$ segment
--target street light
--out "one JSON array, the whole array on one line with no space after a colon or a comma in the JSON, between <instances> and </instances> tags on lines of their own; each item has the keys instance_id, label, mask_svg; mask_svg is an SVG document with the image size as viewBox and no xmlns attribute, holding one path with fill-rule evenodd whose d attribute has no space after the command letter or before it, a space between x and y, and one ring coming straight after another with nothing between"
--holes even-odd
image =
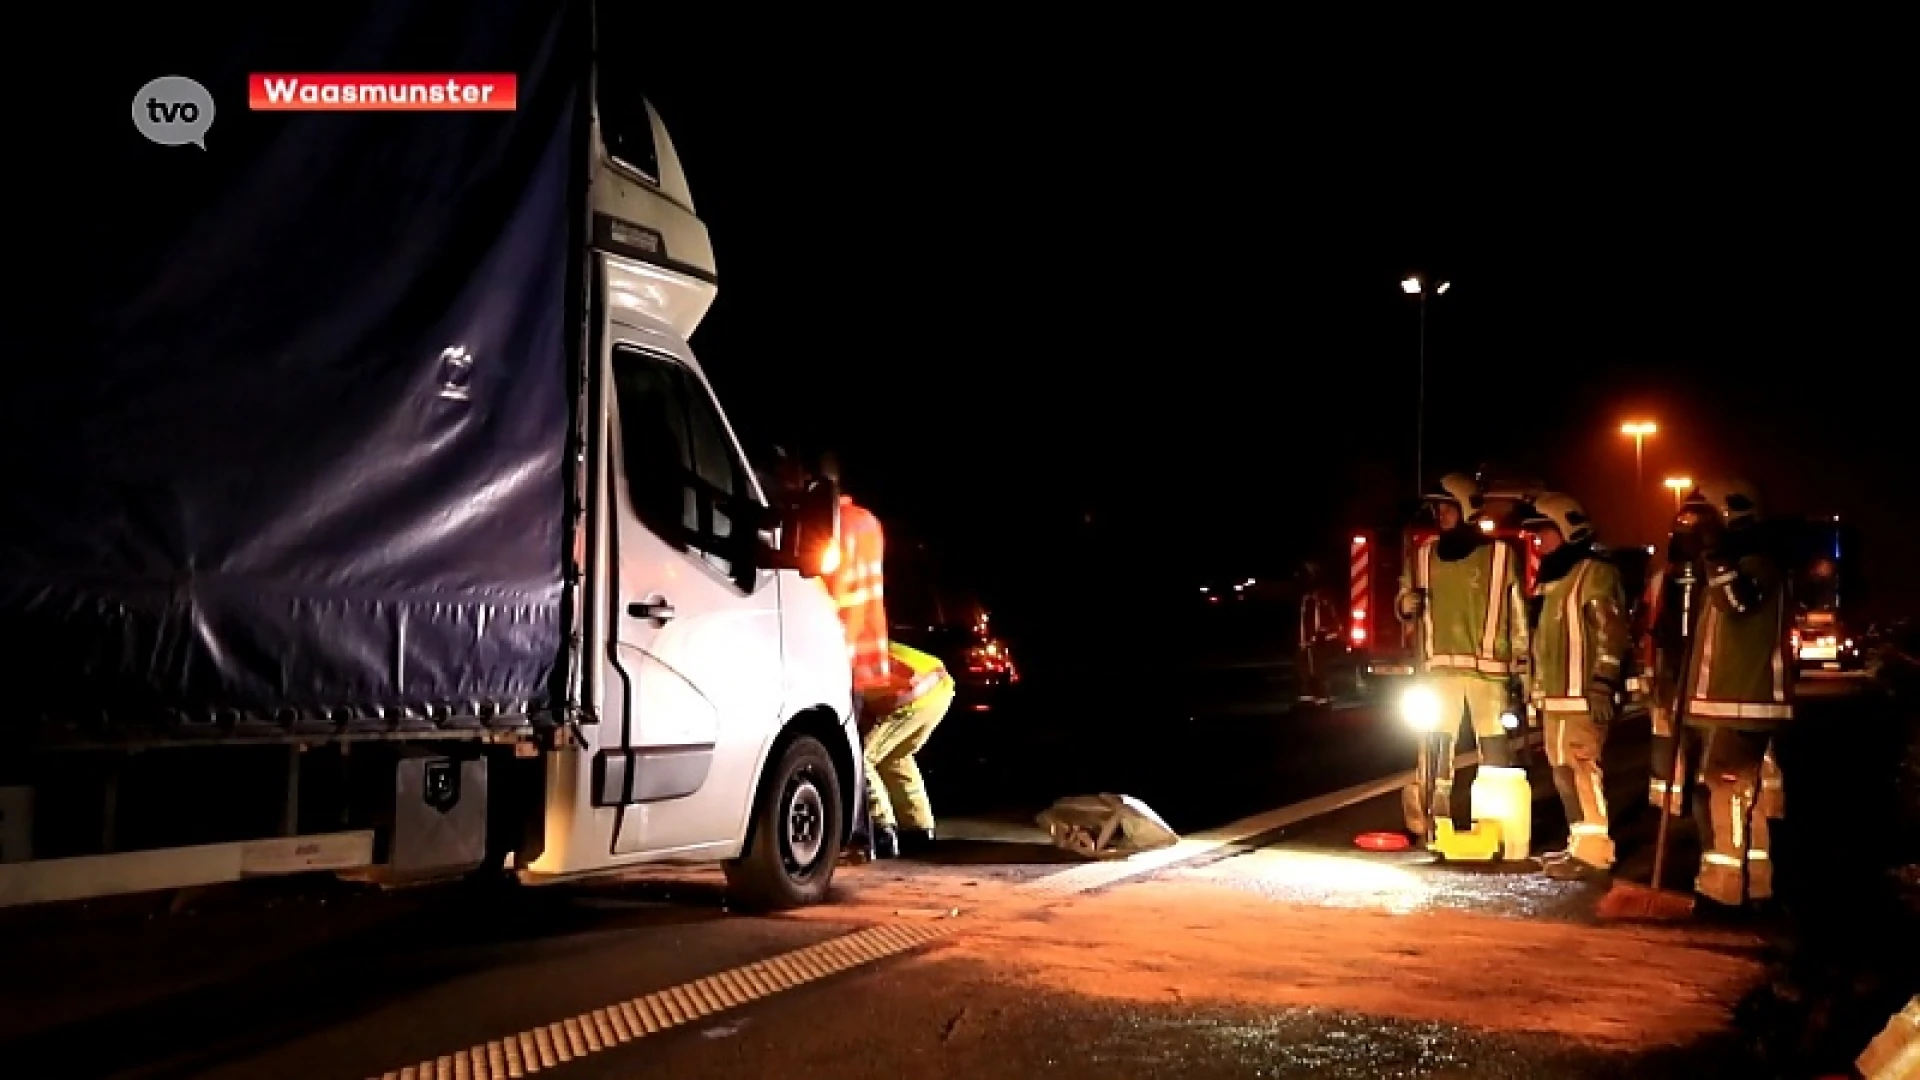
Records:
<instances>
[{"instance_id":1,"label":"street light","mask_svg":"<svg viewBox=\"0 0 1920 1080\"><path fill-rule=\"evenodd\" d=\"M1427 294L1423 280L1417 275L1406 277L1401 283L1403 293L1419 297L1419 356L1416 431L1416 494L1425 493L1424 452L1425 373L1426 304ZM1434 296L1445 294L1451 287L1450 281L1441 281L1433 291Z\"/></svg>"},{"instance_id":2,"label":"street light","mask_svg":"<svg viewBox=\"0 0 1920 1080\"><path fill-rule=\"evenodd\" d=\"M1665 478L1664 484L1672 493L1675 511L1677 511L1685 495L1693 490L1693 482L1691 478L1686 476Z\"/></svg>"},{"instance_id":3,"label":"street light","mask_svg":"<svg viewBox=\"0 0 1920 1080\"><path fill-rule=\"evenodd\" d=\"M1644 439L1657 433L1658 429L1656 423L1645 421L1622 423L1620 433L1633 438L1635 447L1635 506L1639 506L1638 499L1644 480L1643 473ZM1636 516L1644 518L1644 509L1636 511ZM1644 529L1644 519L1637 524Z\"/></svg>"}]
</instances>

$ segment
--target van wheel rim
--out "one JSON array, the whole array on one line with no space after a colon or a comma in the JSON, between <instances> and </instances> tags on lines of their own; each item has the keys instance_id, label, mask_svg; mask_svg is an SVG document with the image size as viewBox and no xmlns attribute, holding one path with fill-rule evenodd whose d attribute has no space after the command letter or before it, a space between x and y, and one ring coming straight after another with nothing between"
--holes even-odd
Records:
<instances>
[{"instance_id":1,"label":"van wheel rim","mask_svg":"<svg viewBox=\"0 0 1920 1080\"><path fill-rule=\"evenodd\" d=\"M819 859L825 843L826 811L818 786L809 775L801 774L790 780L783 815L783 861L789 873L799 875L809 872Z\"/></svg>"}]
</instances>

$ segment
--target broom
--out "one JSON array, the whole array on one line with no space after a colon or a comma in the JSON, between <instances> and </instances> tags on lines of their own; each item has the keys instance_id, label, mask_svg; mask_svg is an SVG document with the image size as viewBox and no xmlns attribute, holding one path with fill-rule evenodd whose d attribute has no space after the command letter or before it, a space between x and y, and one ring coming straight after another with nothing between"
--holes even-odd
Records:
<instances>
[{"instance_id":1,"label":"broom","mask_svg":"<svg viewBox=\"0 0 1920 1080\"><path fill-rule=\"evenodd\" d=\"M1678 921L1691 917L1695 908L1694 894L1663 889L1663 872L1668 849L1668 832L1674 809L1675 793L1685 781L1686 742L1682 718L1691 690L1692 666L1689 646L1674 710L1673 767L1662 799L1661 816L1657 831L1655 856L1649 885L1617 881L1599 903L1597 913L1600 918L1611 920ZM1692 630L1690 612L1694 577L1689 563L1682 577L1682 633ZM1690 633L1685 637L1691 646Z\"/></svg>"},{"instance_id":2,"label":"broom","mask_svg":"<svg viewBox=\"0 0 1920 1080\"><path fill-rule=\"evenodd\" d=\"M1684 781L1686 752L1685 741L1676 730L1672 776L1663 797L1650 885L1617 881L1599 903L1597 913L1600 918L1611 920L1674 921L1690 918L1695 910L1695 896L1691 893L1663 889L1663 871L1668 849L1668 832L1674 809L1674 793Z\"/></svg>"}]
</instances>

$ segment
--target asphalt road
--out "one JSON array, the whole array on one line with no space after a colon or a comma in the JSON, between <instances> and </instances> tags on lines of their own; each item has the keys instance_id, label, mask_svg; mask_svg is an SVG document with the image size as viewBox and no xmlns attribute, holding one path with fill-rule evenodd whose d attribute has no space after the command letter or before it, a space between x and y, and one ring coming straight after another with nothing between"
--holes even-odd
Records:
<instances>
[{"instance_id":1,"label":"asphalt road","mask_svg":"<svg viewBox=\"0 0 1920 1080\"><path fill-rule=\"evenodd\" d=\"M1350 837L1398 821L1386 777L1406 766L1407 738L1382 708L1293 711L1284 669L1235 670L1187 709L1167 697L1069 724L1014 710L952 740L928 771L933 794L959 837L926 861L844 868L835 904L779 918L734 915L711 871L660 871L586 885L489 891L441 887L382 894L328 881L288 881L30 914L0 923L0 1070L7 1077L720 1076L861 1077L1715 1076L1746 1067L1753 1038L1732 1017L1774 956L1755 927L1706 930L1689 940L1590 931L1599 885L1552 883L1528 872L1437 866L1424 855L1359 856ZM1187 837L1174 851L1118 864L1086 864L1049 848L1023 822L1052 796L1120 789L1148 800ZM1652 815L1628 810L1644 792L1645 739L1628 725L1609 752L1626 876L1644 875ZM1535 848L1552 844L1558 819L1542 777ZM1529 958L1490 983L1480 971L1506 948ZM1875 947L1864 928L1820 955ZM1679 1008L1651 988L1676 986L1695 1007ZM1584 991L1563 970L1606 973Z\"/></svg>"},{"instance_id":2,"label":"asphalt road","mask_svg":"<svg viewBox=\"0 0 1920 1080\"><path fill-rule=\"evenodd\" d=\"M980 712L981 698L962 698L920 760L941 813L1028 820L1035 809L1065 795L1120 791L1147 801L1180 832L1200 829L1409 767L1412 747L1397 719L1352 693L1349 681L1334 708L1300 708L1288 659L1189 668L1151 680L1119 666L1114 678L1050 694L1044 686Z\"/></svg>"}]
</instances>

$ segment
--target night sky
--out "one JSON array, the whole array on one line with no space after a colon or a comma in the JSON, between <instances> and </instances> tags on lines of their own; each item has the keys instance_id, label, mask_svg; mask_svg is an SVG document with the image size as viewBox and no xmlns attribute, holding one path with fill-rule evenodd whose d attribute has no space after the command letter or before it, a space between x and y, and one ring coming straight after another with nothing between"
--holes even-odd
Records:
<instances>
[{"instance_id":1,"label":"night sky","mask_svg":"<svg viewBox=\"0 0 1920 1080\"><path fill-rule=\"evenodd\" d=\"M1072 567L1150 568L1162 579L1283 570L1303 552L1334 552L1354 521L1378 521L1412 490L1418 309L1397 283L1412 272L1455 283L1428 307L1428 477L1492 460L1539 476L1585 501L1606 539L1644 542L1671 502L1663 477L1738 474L1760 485L1772 509L1840 515L1864 527L1875 601L1910 609L1920 588L1907 556L1914 513L1912 330L1898 327L1912 275L1894 270L1910 239L1912 174L1894 137L1889 97L1815 76L1713 68L1599 72L1578 88L1535 71L1482 72L1458 86L1433 63L1384 76L1374 67L1245 65L1209 47L1178 56L1119 48L1065 53L1034 46L970 49L934 52L815 48L678 51L659 66L650 93L671 129L720 260L721 298L693 342L750 442L838 446L853 490L893 521L975 554L980 577L1019 592ZM1622 420L1656 420L1640 489Z\"/></svg>"},{"instance_id":2,"label":"night sky","mask_svg":"<svg viewBox=\"0 0 1920 1080\"><path fill-rule=\"evenodd\" d=\"M1355 37L1301 24L1177 24L1158 8L1146 22L945 24L663 26L627 46L674 137L719 258L720 299L692 342L752 452L772 442L841 451L852 490L997 605L1034 611L1225 576L1282 574L1308 553L1337 558L1354 526L1386 526L1413 489L1417 305L1398 285L1409 273L1454 283L1429 305L1427 477L1492 461L1539 476L1584 500L1608 540L1642 543L1671 500L1662 478L1737 473L1761 485L1772 509L1838 515L1863 527L1874 601L1887 610L1920 609L1913 408L1912 197L1910 90L1869 84L1862 57L1641 33L1632 48L1493 25L1465 51L1471 28L1400 22ZM1636 490L1627 419L1659 422ZM101 84L100 123L124 126L123 88Z\"/></svg>"}]
</instances>

